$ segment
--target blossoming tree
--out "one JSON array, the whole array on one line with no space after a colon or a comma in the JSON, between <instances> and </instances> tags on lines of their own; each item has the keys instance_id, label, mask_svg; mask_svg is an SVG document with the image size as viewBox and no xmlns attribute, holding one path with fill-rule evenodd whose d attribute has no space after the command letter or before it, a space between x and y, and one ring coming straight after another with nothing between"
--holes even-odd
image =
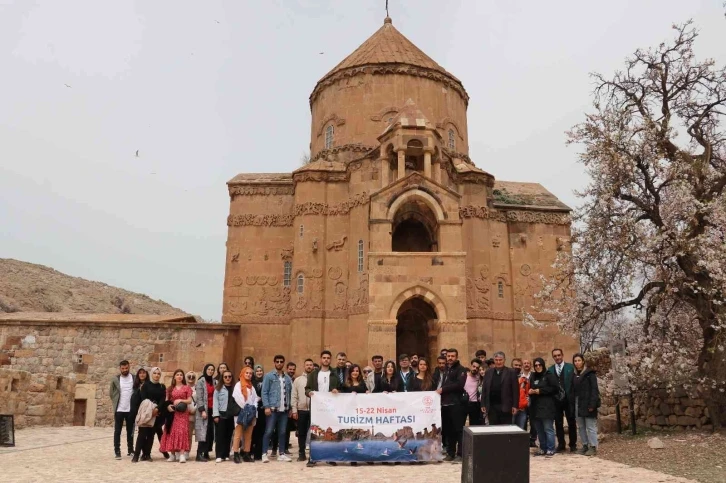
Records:
<instances>
[{"instance_id":1,"label":"blossoming tree","mask_svg":"<svg viewBox=\"0 0 726 483\"><path fill-rule=\"evenodd\" d=\"M546 280L540 296L547 309L556 314L564 327L574 332L586 331L624 312L630 322L610 329L627 338L631 385L641 388L686 386L705 398L715 428L723 418L726 356L726 189L726 70L710 60L696 60L693 49L698 34L690 23L675 26L675 40L647 50L637 50L611 78L595 73L594 110L568 133L570 142L582 147L580 158L592 180L578 195L583 203L574 213L571 252L560 252L553 277Z\"/></svg>"}]
</instances>

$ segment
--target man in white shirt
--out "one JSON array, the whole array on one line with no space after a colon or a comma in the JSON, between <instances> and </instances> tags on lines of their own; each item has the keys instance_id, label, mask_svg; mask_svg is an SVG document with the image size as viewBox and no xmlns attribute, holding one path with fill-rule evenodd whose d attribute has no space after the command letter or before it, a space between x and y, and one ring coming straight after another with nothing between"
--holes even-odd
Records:
<instances>
[{"instance_id":1,"label":"man in white shirt","mask_svg":"<svg viewBox=\"0 0 726 483\"><path fill-rule=\"evenodd\" d=\"M131 396L133 392L133 377L130 373L130 365L127 360L123 360L119 364L120 373L112 379L110 387L110 397L112 402L114 417L114 450L116 459L121 459L120 444L120 438L122 427L125 421L126 427L128 456L132 456L134 452L133 444L134 416L131 410Z\"/></svg>"},{"instance_id":2,"label":"man in white shirt","mask_svg":"<svg viewBox=\"0 0 726 483\"><path fill-rule=\"evenodd\" d=\"M338 393L338 388L343 385L344 381L339 381L336 371L331 371L330 365L332 358L332 353L327 350L321 351L320 369L314 370L308 375L305 390L306 395L310 398L312 404L316 392L327 392ZM315 462L310 458L306 466L314 466Z\"/></svg>"}]
</instances>

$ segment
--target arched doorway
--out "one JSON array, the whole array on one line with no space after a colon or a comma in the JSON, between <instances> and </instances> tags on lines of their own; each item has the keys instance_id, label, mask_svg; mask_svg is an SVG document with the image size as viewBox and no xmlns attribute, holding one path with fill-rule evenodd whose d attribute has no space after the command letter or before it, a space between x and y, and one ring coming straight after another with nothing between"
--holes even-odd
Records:
<instances>
[{"instance_id":1,"label":"arched doorway","mask_svg":"<svg viewBox=\"0 0 726 483\"><path fill-rule=\"evenodd\" d=\"M402 304L399 309L397 314L396 339L396 356L404 353L410 355L414 353L427 357L431 365L430 350L431 347L436 347L435 341L431 341L431 322L438 318L434 307L421 297L411 297Z\"/></svg>"},{"instance_id":2,"label":"arched doorway","mask_svg":"<svg viewBox=\"0 0 726 483\"><path fill-rule=\"evenodd\" d=\"M435 215L427 204L419 198L412 198L405 201L397 210L392 222L392 252L431 252L438 251L438 223Z\"/></svg>"}]
</instances>

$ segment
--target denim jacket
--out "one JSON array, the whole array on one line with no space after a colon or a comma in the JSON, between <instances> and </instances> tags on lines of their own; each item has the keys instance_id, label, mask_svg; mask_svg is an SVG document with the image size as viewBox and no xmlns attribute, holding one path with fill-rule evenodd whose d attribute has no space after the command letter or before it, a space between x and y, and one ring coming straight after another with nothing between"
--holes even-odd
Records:
<instances>
[{"instance_id":1,"label":"denim jacket","mask_svg":"<svg viewBox=\"0 0 726 483\"><path fill-rule=\"evenodd\" d=\"M213 417L218 417L222 414L226 415L228 405L228 401L229 397L228 390L224 386L219 390L215 389L213 396Z\"/></svg>"},{"instance_id":2,"label":"denim jacket","mask_svg":"<svg viewBox=\"0 0 726 483\"><path fill-rule=\"evenodd\" d=\"M264 408L274 408L279 409L281 401L280 386L279 379L276 371L274 370L264 375L262 387L262 402ZM287 374L284 375L285 395L285 410L289 410L291 406L292 380Z\"/></svg>"}]
</instances>

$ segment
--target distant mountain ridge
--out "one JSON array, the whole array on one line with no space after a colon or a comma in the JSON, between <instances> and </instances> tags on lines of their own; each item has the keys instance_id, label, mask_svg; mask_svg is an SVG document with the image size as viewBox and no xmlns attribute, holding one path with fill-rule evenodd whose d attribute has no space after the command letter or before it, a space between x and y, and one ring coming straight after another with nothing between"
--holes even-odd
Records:
<instances>
[{"instance_id":1,"label":"distant mountain ridge","mask_svg":"<svg viewBox=\"0 0 726 483\"><path fill-rule=\"evenodd\" d=\"M190 315L160 300L155 300L146 295L132 292L102 283L68 275L46 266L10 259L0 259L0 313L25 312L53 312L141 314L166 315Z\"/></svg>"}]
</instances>

